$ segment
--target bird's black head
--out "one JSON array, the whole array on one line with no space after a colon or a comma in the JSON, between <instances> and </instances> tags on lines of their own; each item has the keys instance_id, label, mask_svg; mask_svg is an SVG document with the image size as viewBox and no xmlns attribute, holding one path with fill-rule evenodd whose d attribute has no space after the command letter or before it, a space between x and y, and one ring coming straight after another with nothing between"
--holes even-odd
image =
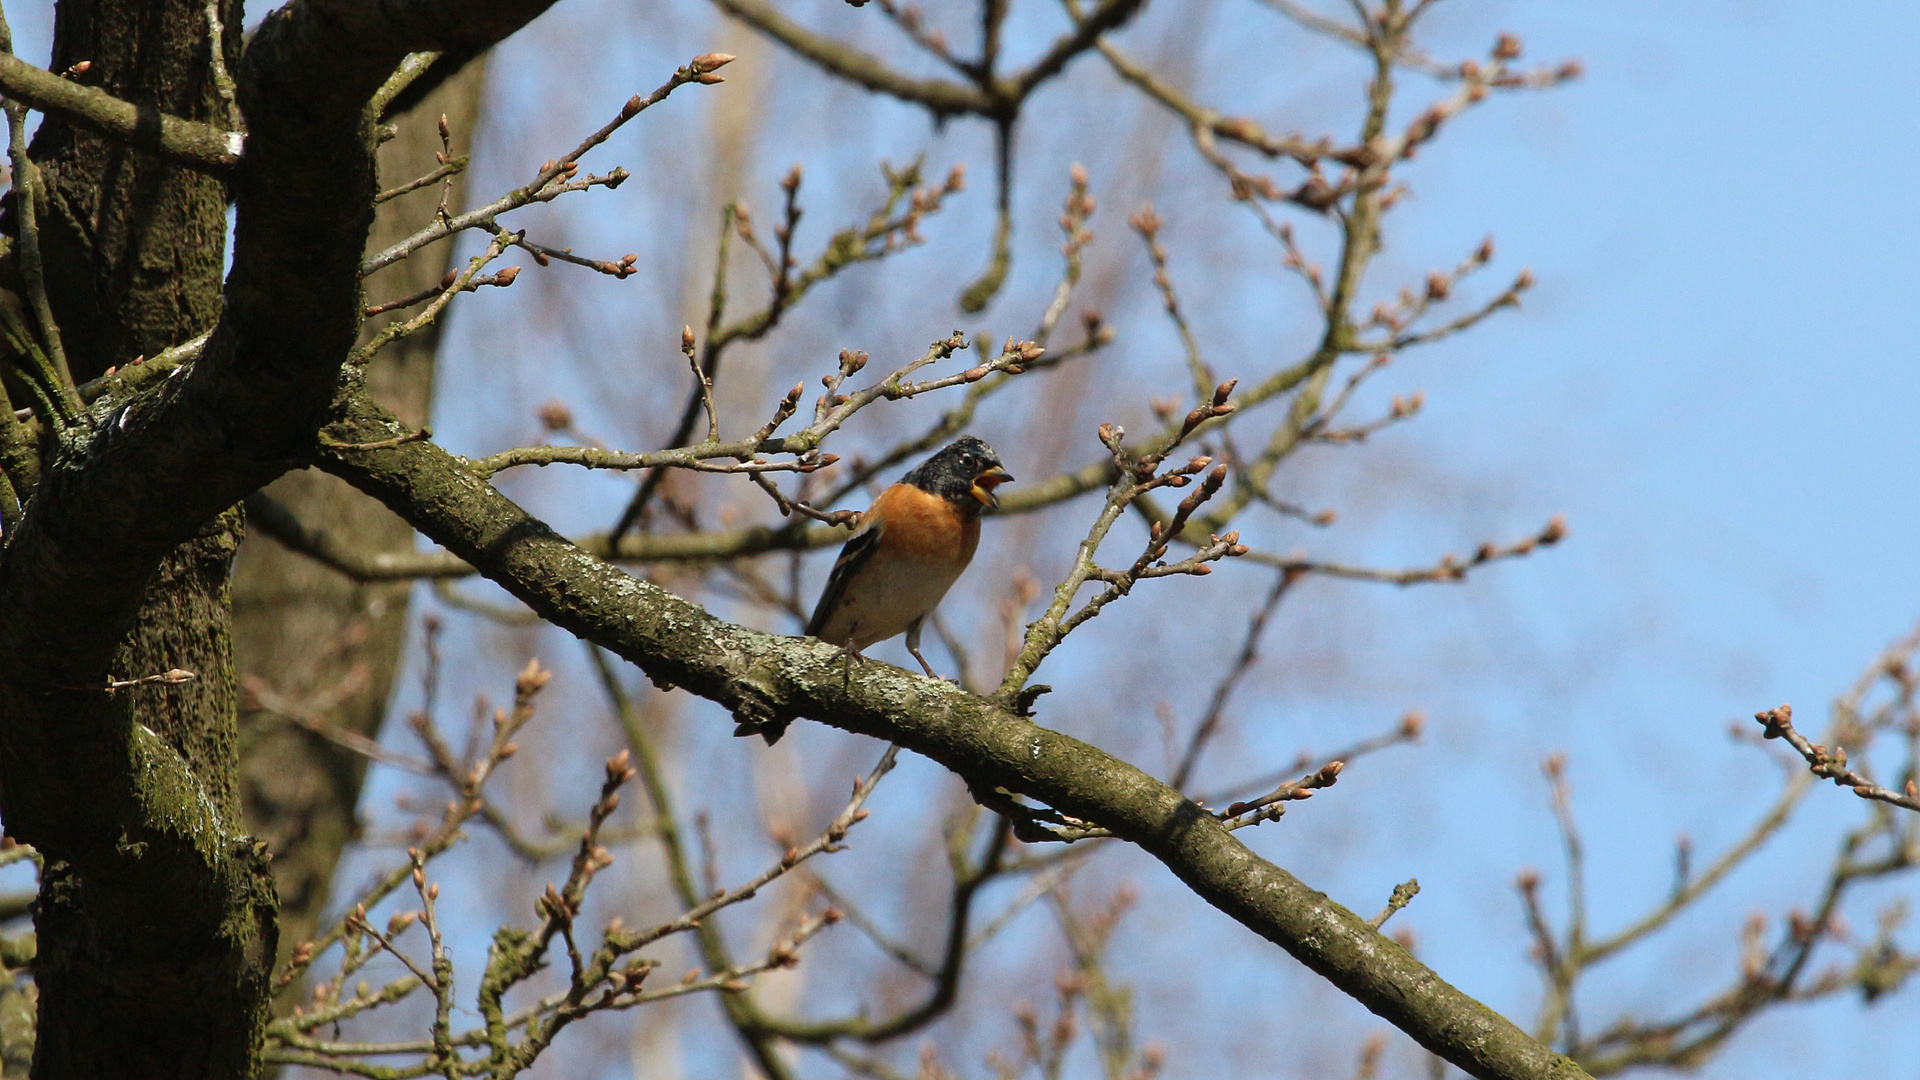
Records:
<instances>
[{"instance_id":1,"label":"bird's black head","mask_svg":"<svg viewBox=\"0 0 1920 1080\"><path fill-rule=\"evenodd\" d=\"M1012 481L994 450L978 437L967 435L956 440L904 476L902 481L948 499L974 512L999 505L993 490L1000 484Z\"/></svg>"}]
</instances>

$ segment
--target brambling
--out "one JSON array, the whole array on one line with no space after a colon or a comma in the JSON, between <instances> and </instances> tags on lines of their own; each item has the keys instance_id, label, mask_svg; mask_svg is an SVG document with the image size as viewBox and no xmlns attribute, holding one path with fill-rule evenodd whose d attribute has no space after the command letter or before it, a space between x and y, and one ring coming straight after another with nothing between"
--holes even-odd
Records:
<instances>
[{"instance_id":1,"label":"brambling","mask_svg":"<svg viewBox=\"0 0 1920 1080\"><path fill-rule=\"evenodd\" d=\"M859 520L858 530L842 549L806 629L807 634L847 649L849 666L865 647L905 632L907 648L929 677L938 677L918 648L923 623L969 564L978 543L981 512L999 506L994 488L1013 479L990 446L971 435L960 437L882 492Z\"/></svg>"}]
</instances>

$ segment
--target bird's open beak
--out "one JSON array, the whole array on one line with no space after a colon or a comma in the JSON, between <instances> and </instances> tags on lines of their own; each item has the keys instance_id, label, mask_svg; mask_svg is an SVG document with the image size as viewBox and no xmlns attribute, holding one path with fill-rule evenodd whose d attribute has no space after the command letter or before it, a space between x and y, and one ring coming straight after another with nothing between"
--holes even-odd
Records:
<instances>
[{"instance_id":1,"label":"bird's open beak","mask_svg":"<svg viewBox=\"0 0 1920 1080\"><path fill-rule=\"evenodd\" d=\"M1013 476L999 466L993 466L978 475L972 485L971 491L975 498L988 507L997 509L999 505L994 489L1000 484L1014 481Z\"/></svg>"}]
</instances>

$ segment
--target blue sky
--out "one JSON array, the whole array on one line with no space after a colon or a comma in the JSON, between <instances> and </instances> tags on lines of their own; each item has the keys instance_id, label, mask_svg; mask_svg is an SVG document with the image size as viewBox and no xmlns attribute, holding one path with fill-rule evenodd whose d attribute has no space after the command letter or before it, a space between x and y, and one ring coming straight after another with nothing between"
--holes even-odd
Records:
<instances>
[{"instance_id":1,"label":"blue sky","mask_svg":"<svg viewBox=\"0 0 1920 1080\"><path fill-rule=\"evenodd\" d=\"M1503 275L1527 265L1541 282L1520 312L1397 363L1379 392L1426 391L1426 413L1353 453L1304 459L1297 490L1344 513L1337 529L1273 540L1383 565L1412 564L1527 532L1565 512L1573 533L1564 545L1454 587L1392 588L1315 583L1281 616L1267 647L1273 666L1244 696L1243 732L1217 752L1220 780L1239 756L1262 764L1342 743L1418 706L1434 724L1427 746L1384 753L1250 842L1364 914L1409 875L1426 888L1401 919L1442 974L1524 1021L1535 1000L1512 874L1537 865L1554 897L1563 879L1538 761L1564 749L1589 847L1595 929L1617 926L1663 893L1675 834L1688 833L1704 856L1732 839L1775 790L1777 772L1725 728L1783 700L1816 719L1879 650L1920 618L1914 489L1920 372L1901 312L1920 286L1914 102L1920 98L1920 10L1904 4L1504 2L1449 1L1435 15L1429 45L1438 56L1477 55L1501 28L1523 35L1530 60L1582 59L1588 74L1569 88L1502 99L1463 118L1402 174L1417 193L1393 222L1383 282L1449 264L1492 231ZM1119 963L1141 988L1141 1035L1172 1043L1171 1075L1340 1075L1373 1019L1191 899L1144 859L1116 856L1107 876L1137 881L1149 899L1121 937ZM559 394L601 429L640 439L652 430L621 410L659 403L630 387L612 394L598 360L515 367L526 348L632 355L634 328L680 324L600 280L567 282L606 307L605 323L553 330L529 287L453 323L440 433L460 450L526 427L532 404ZM1589 999L1591 1023L1632 1002L1653 1012L1722 983L1735 964L1734 930L1748 912L1806 904L1835 837L1859 818L1855 799L1831 788L1666 946L1600 971ZM1902 1075L1920 1055L1920 1001L1911 992L1865 1011L1851 998L1762 1020L1702 1072L1707 1077ZM1356 66L1288 31L1255 4L1211 5L1199 67L1270 107L1262 119L1340 118ZM766 161L804 156L820 185L869 173L880 153L969 161L985 201L983 140L961 123L935 138L909 113L838 92L833 107L781 99L786 128L764 135ZM1195 317L1222 372L1293 310L1258 239L1219 240L1218 217L1181 217L1177 203L1166 211L1176 279L1240 266ZM1029 141L1021 263L989 325L1010 334L1049 280L1057 163L1090 160L1107 239L1122 243L1121 163L1068 135ZM564 5L503 53L497 129L482 136L480 183L519 175L509 135L603 105L553 106L535 92L557 58L551 44L609 10ZM684 4L640 16L616 7L589 70L620 72L607 100L652 86L669 59L720 46L720 31L706 8ZM706 229L659 209L604 203L567 221L674 274ZM873 296L872 281L819 299L879 343L922 341L958 322L946 300ZM542 478L521 493L565 523L598 521L622 491L614 481ZM928 232L966 275L979 266L978 213ZM1064 654L1049 680L1101 707L1100 667ZM1089 116L1111 85L1086 61L1062 93ZM1216 601L1233 636L1251 575L1186 595ZM45 56L45 8L11 11L23 56ZM1216 1029L1188 1019L1196 1001L1217 1013L1247 1007L1270 1024ZM1172 17L1164 1L1120 41L1149 52ZM520 645L476 628L473 678ZM840 26L868 17L824 2L797 9ZM1162 169L1196 176L1180 138L1169 138ZM688 1051L693 1076L726 1073L726 1059ZM658 119L664 131L692 123L705 99ZM714 770L749 768L748 749L732 744ZM781 347L819 350L830 336L807 330ZM573 659L564 641L538 639L551 664ZM647 164L672 177L691 167L656 155ZM1150 306L1136 334L1164 342Z\"/></svg>"},{"instance_id":2,"label":"blue sky","mask_svg":"<svg viewBox=\"0 0 1920 1080\"><path fill-rule=\"evenodd\" d=\"M1616 928L1664 895L1676 834L1689 834L1703 858L1733 840L1777 789L1774 767L1725 728L1783 700L1813 716L1920 613L1910 476L1920 437L1908 416L1920 379L1896 317L1914 288L1912 65L1903 58L1920 16L1894 5L1842 19L1814 4L1455 4L1441 6L1428 43L1441 56L1477 55L1501 28L1522 34L1532 61L1581 58L1589 74L1569 88L1503 98L1461 120L1402 174L1416 194L1394 218L1378 275L1385 293L1497 235L1502 275L1527 265L1541 281L1520 312L1397 363L1377 393L1427 391L1424 416L1352 453L1304 456L1292 482L1303 499L1342 510L1342 526L1319 534L1274 529L1263 541L1384 565L1415 565L1568 515L1573 538L1550 552L1476 576L1465 589L1313 584L1276 620L1266 672L1242 695L1242 729L1212 755L1218 781L1379 730L1407 707L1425 708L1434 726L1428 745L1361 763L1339 786L1250 842L1344 902L1371 913L1395 882L1417 875L1426 889L1402 919L1440 973L1525 1021L1538 1001L1511 879L1520 866L1539 866L1556 905L1564 879L1538 762L1565 750L1589 850L1594 930ZM1298 1077L1339 1074L1375 1020L1187 896L1145 859L1114 855L1105 880L1131 879L1148 895L1116 960L1142 994L1141 1036L1170 1041L1174 1075L1240 1074L1282 1061ZM1660 944L1597 971L1583 1000L1593 1026L1628 1008L1659 1014L1723 984L1734 969L1739 921L1807 903L1836 836L1860 814L1853 798L1828 788L1753 864ZM1057 178L1067 160L1087 160L1105 206L1095 227L1114 244L1142 173L1207 184L1177 132L1163 135L1161 161L1128 158L1098 125L1113 84L1092 64L1057 90L1070 130L1026 137L1018 215L1024 248L990 327L1012 333L1050 281ZM1304 308L1248 221L1174 201L1160 189L1169 247L1211 360L1226 375L1302 342ZM1348 123L1355 60L1292 32L1256 6L1203 7L1202 84L1284 128ZM828 109L799 93L773 100L781 121L759 136L765 161L799 160L856 191L873 156L961 158L986 176L981 133L960 122L933 138L911 111L832 89ZM1920 1054L1911 995L1863 1012L1854 999L1783 1012L1750 1028L1703 1075L1837 1077ZM1155 743L1137 684L1114 681L1091 644L1048 669L1065 703L1050 721L1148 763ZM868 284L823 297L861 348L908 347L958 314L920 291L889 294ZM927 230L956 284L978 268L983 218L963 207ZM1224 574L1175 598L1236 634L1254 577ZM586 365L524 379L524 395L595 398L605 426L631 425ZM661 33L610 51L671 56L718 39L696 10L678 9ZM1173 349L1150 299L1134 291L1130 365ZM588 483L542 481L551 512L596 520L605 510ZM1163 4L1120 40L1149 55L1183 15ZM861 31L863 16L827 2L796 8L821 24ZM1089 637L1110 646L1153 626L1116 612ZM630 235L656 249L680 224L642 215ZM482 317L461 330L477 342L523 331ZM610 336L650 322L610 299ZM1263 1017L1264 1023L1211 1025L1193 1019L1205 1015ZM1051 12L1028 4L1020 15L1048 34ZM943 1044L963 1063L978 1047L955 1035ZM1085 717L1133 716L1131 735ZM1200 685L1169 693L1188 716ZM820 88L783 66L781 87ZM513 70L545 71L551 47ZM785 348L840 347L802 334ZM501 106L544 117L524 95Z\"/></svg>"},{"instance_id":3,"label":"blue sky","mask_svg":"<svg viewBox=\"0 0 1920 1080\"><path fill-rule=\"evenodd\" d=\"M1500 28L1521 33L1534 60L1583 59L1588 76L1559 92L1508 96L1464 118L1403 174L1416 195L1394 218L1378 276L1386 293L1496 234L1502 276L1527 265L1541 281L1520 312L1398 363L1377 393L1427 391L1424 416L1352 453L1305 456L1287 483L1344 518L1324 534L1275 529L1264 541L1384 565L1414 565L1568 515L1573 538L1553 551L1479 575L1464 589L1310 585L1275 623L1265 672L1243 694L1239 729L1210 759L1220 781L1380 729L1407 707L1425 708L1434 726L1426 747L1381 755L1250 843L1355 908L1372 911L1394 883L1416 875L1426 889L1402 920L1443 975L1526 1021L1538 998L1510 880L1521 866L1539 866L1555 903L1564 879L1538 762L1564 749L1589 847L1595 930L1618 926L1664 894L1675 835L1688 833L1703 856L1732 841L1777 787L1773 766L1725 737L1726 724L1785 700L1812 716L1920 612L1908 479L1920 438L1906 416L1920 383L1895 315L1913 288L1912 134L1899 121L1916 77L1900 53L1920 16L1892 7L1844 21L1815 5L1460 4L1442 6L1429 41L1437 55L1476 55ZM639 290L599 280L540 278L589 299L583 308L478 306L454 320L441 438L490 446L550 394L571 400L593 430L657 439L661 401L616 366L682 318L655 299L698 270L706 233L672 202L585 202L538 221L659 264ZM1115 948L1141 999L1140 1036L1169 1042L1173 1075L1342 1073L1376 1020L1182 892L1147 860L1118 852L1093 880L1134 882L1147 898ZM873 159L968 160L984 197L983 134L961 122L933 135L912 111L829 87L762 50L730 71L730 92L747 93L756 59L786 93L760 98L776 121L758 135L757 206L788 159L807 162L816 222L842 220L871 192ZM1835 836L1859 815L1850 796L1823 790L1793 827L1662 943L1597 971L1583 1000L1595 1025L1630 1007L1657 1014L1721 985L1734 969L1739 920L1806 903ZM563 6L505 53L479 174L504 183L523 163L504 149L559 122L585 130L598 100L559 106L535 91L557 61L625 83L691 52L734 44L697 5L648 15ZM1102 243L1131 244L1118 225L1144 181L1207 183L1177 132L1161 132L1157 162L1129 159L1099 127L1113 83L1089 63L1053 94L1076 127L1025 139L1016 273L983 328L1017 334L1055 274L1050 226L1066 161L1087 160L1103 202ZM1194 323L1219 370L1266 364L1312 329L1265 241L1228 209L1193 209L1160 189L1176 279L1193 288ZM1281 127L1345 126L1359 66L1245 4L1205 8L1206 41L1195 59L1221 96L1245 94ZM1704 1075L1834 1077L1920 1053L1911 995L1863 1012L1853 999L1781 1013L1747 1031ZM838 325L802 324L757 361L855 346L903 352L963 321L944 298L887 288L879 271L816 298ZM1138 685L1111 682L1097 644L1130 646L1152 623L1118 611L1048 671L1065 703L1051 722L1148 762L1154 742ZM981 265L982 203L962 203L928 229L930 248L902 258L899 272L964 280ZM538 478L515 490L564 524L590 527L626 490L610 478ZM662 110L639 158L685 187L702 175L677 155L718 95ZM1254 576L1224 574L1167 595L1236 633ZM1131 262L1128 364L1154 370L1173 346ZM716 746L687 783L722 804L763 761L736 743ZM875 805L911 822L939 775L921 766ZM1148 54L1181 14L1162 4L1122 40ZM693 1076L730 1072L727 1044L696 1041L683 1058ZM824 2L799 11L883 43L864 15ZM938 1036L957 1065L976 1065L992 1031ZM802 761L851 752L827 733L799 733ZM1039 414L1015 412L995 441L1030 441ZM1043 919L1016 927L1009 949L1045 950ZM974 1008L991 1010L1002 985L983 972ZM1030 536L1040 557L1072 543L1070 533ZM559 342L558 363L527 367L521 357ZM1195 1015L1237 1016L1244 1002L1259 1023L1198 1023ZM1026 5L1018 16L1048 34L1052 12ZM1021 557L988 539L983 566ZM581 26L604 27L606 41L572 45ZM547 635L542 654L565 666L569 651ZM1199 684L1169 693L1188 716ZM1418 1058L1396 1042L1394 1066L1412 1072Z\"/></svg>"}]
</instances>

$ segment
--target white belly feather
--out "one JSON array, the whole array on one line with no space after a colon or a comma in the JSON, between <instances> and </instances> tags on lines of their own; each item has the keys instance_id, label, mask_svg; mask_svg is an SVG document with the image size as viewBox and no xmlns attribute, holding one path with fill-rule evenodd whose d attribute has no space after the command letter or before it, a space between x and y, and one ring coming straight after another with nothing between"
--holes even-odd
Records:
<instances>
[{"instance_id":1,"label":"white belly feather","mask_svg":"<svg viewBox=\"0 0 1920 1080\"><path fill-rule=\"evenodd\" d=\"M861 576L860 588L842 600L837 610L827 619L820 637L835 644L845 643L851 635L855 650L906 632L912 624L930 614L960 575L950 561L938 563L908 558L895 558L865 569Z\"/></svg>"}]
</instances>

